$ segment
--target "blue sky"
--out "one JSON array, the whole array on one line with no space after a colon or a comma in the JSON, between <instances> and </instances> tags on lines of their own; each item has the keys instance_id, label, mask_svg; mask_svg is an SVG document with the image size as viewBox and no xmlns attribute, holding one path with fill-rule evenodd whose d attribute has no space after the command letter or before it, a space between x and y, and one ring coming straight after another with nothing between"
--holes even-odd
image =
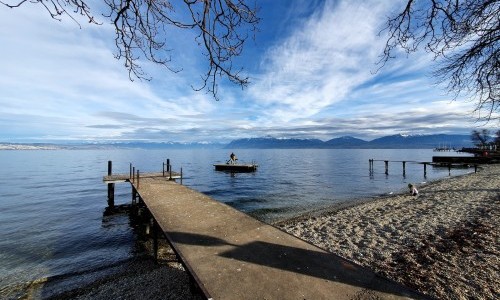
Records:
<instances>
[{"instance_id":1,"label":"blue sky","mask_svg":"<svg viewBox=\"0 0 500 300\"><path fill-rule=\"evenodd\" d=\"M205 92L194 91L191 86L200 86L200 75L205 72L206 66L194 39L196 33L171 29L172 67L183 70L177 74L144 61L142 67L154 78L150 81L130 80L122 62L114 59L114 29L106 23L98 26L81 22L81 26L67 18L61 22L53 20L41 7L28 3L14 11L0 5L0 142L31 142L81 140L91 141L128 140L193 142L214 141L226 142L238 138L267 136L328 139L348 135L370 140L384 135L397 134L469 133L480 126L472 112L474 103L455 101L429 77L433 65L432 57L423 52L393 60L376 74L378 57L383 51L384 40L378 34L388 14L399 8L398 1L292 1L258 0L262 20L255 41L248 40L242 57L235 61L251 79L250 85L244 90L225 81L220 82L218 102Z\"/></svg>"}]
</instances>

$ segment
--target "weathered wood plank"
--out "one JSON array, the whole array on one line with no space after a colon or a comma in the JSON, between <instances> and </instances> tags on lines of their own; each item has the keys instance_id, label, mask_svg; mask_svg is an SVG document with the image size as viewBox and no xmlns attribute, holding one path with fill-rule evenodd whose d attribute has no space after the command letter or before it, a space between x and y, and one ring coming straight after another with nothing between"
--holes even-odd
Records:
<instances>
[{"instance_id":1,"label":"weathered wood plank","mask_svg":"<svg viewBox=\"0 0 500 300\"><path fill-rule=\"evenodd\" d=\"M130 174L112 174L114 175L103 176L103 182L106 183L111 183L126 182L131 181ZM166 172L163 175L163 172L152 172L150 173L142 173L140 174L140 178L146 178L163 177L170 178L170 173ZM181 177L180 173L174 172L172 172L172 179L177 179L181 178Z\"/></svg>"},{"instance_id":2,"label":"weathered wood plank","mask_svg":"<svg viewBox=\"0 0 500 300\"><path fill-rule=\"evenodd\" d=\"M141 178L137 191L174 249L179 255L206 295L215 299L418 299L425 297L398 284L377 275L373 272L288 234L272 226L259 221L205 195L161 177Z\"/></svg>"}]
</instances>

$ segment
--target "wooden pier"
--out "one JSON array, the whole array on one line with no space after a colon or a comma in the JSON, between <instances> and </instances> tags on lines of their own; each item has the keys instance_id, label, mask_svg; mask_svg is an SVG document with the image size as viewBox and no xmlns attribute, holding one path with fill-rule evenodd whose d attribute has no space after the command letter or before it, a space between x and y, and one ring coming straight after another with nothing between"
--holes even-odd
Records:
<instances>
[{"instance_id":1,"label":"wooden pier","mask_svg":"<svg viewBox=\"0 0 500 300\"><path fill-rule=\"evenodd\" d=\"M133 192L152 215L154 236L160 234L164 236L206 299L426 299L422 295L397 283L382 277L369 270L255 219L207 196L181 185L160 173L156 176L137 173L136 179L125 180L131 183ZM114 177L104 176L105 182L110 182Z\"/></svg>"},{"instance_id":2,"label":"wooden pier","mask_svg":"<svg viewBox=\"0 0 500 300\"><path fill-rule=\"evenodd\" d=\"M151 178L162 177L167 178L170 180L180 179L182 184L182 167L180 173L172 172L172 167L170 163L170 159L167 159L163 164L162 168L162 172L144 173L141 174L139 170L134 167L131 162L129 165L129 169L130 169L128 174L113 174L112 169L112 161L108 161L108 171L107 176L103 176L103 182L107 184L108 192L108 207L114 207L114 197L115 183L130 182L134 184L135 182L139 187L140 178ZM133 198L135 198L135 191L133 188Z\"/></svg>"},{"instance_id":3,"label":"wooden pier","mask_svg":"<svg viewBox=\"0 0 500 300\"><path fill-rule=\"evenodd\" d=\"M433 156L433 162L406 161L397 161L383 160L369 159L369 171L372 176L374 172L374 162L384 162L385 169L384 174L389 176L389 162L394 163L402 163L402 172L403 176L406 176L406 164L408 163L419 164L423 166L423 173L425 178L427 175L427 166L442 167L448 168L449 173L451 176L451 169L456 168L474 168L474 171L477 172L478 165L477 162L473 164L469 164L461 162L444 161L440 161Z\"/></svg>"}]
</instances>

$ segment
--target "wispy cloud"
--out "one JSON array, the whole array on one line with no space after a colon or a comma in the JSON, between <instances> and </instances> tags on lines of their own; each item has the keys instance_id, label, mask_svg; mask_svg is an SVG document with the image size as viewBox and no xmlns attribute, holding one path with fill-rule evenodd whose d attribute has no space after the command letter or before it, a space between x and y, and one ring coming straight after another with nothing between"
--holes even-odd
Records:
<instances>
[{"instance_id":1,"label":"wispy cloud","mask_svg":"<svg viewBox=\"0 0 500 300\"><path fill-rule=\"evenodd\" d=\"M381 42L376 36L380 23L379 17L385 9L381 6L375 6L371 3L363 3L344 1L337 3L330 1L325 3L324 7L313 15L287 39L283 43L268 51L264 66L265 72L251 89L257 100L267 106L267 116L284 121L290 121L298 117L306 117L314 115L330 105L343 100L355 87L372 78L371 70L381 48Z\"/></svg>"},{"instance_id":2,"label":"wispy cloud","mask_svg":"<svg viewBox=\"0 0 500 300\"><path fill-rule=\"evenodd\" d=\"M413 124L415 114L424 120L428 114L435 117L427 127L445 131L451 124L431 112L436 111L455 116L452 122L455 126L464 122L470 116L462 112L471 110L470 105L459 102L454 102L428 77L432 62L431 58L425 54L416 54L406 59L390 61L384 68L376 72L379 66L375 65L384 46L384 38L378 35L388 14L394 9L394 2L366 1L361 2L343 1L327 1L324 6L308 19L281 44L269 50L265 60L264 72L255 85L251 87L251 92L264 111L261 121L270 126L286 128L294 128L297 123L304 125L321 117L330 116L337 116L345 121L342 128L322 128L327 135L335 135L344 132L355 132L359 135L378 135L398 131L420 130L419 124ZM368 126L360 126L359 120L371 120ZM310 135L319 136L311 126ZM375 122L387 123L385 127L377 126ZM373 116L377 113L384 116L379 119ZM402 116L396 120L393 116Z\"/></svg>"},{"instance_id":3,"label":"wispy cloud","mask_svg":"<svg viewBox=\"0 0 500 300\"><path fill-rule=\"evenodd\" d=\"M8 129L3 130L1 138L12 136L27 137L32 138L34 134L40 138L45 136L65 138L93 137L119 138L122 131L120 126L132 125L131 129L146 125L166 128L181 118L210 113L213 109L213 102L209 96L193 91L182 75L165 72L159 81L163 85L154 85L149 82L137 80L131 83L126 70L121 63L113 58L113 32L104 24L100 26L87 26L82 30L77 23L70 20L59 22L53 20L41 10L29 5L15 10L0 9L0 35L2 39L0 53L2 69L0 103L3 107L0 120L9 115L25 127L33 129L33 134L26 132L24 136ZM50 124L53 120L54 125L43 132L39 123ZM148 67L153 72L159 72L155 68Z\"/></svg>"}]
</instances>

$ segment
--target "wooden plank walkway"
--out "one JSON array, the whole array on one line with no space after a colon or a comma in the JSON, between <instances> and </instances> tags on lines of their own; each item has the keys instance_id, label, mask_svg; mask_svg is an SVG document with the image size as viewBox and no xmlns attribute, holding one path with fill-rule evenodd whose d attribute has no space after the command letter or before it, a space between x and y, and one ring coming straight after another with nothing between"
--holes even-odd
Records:
<instances>
[{"instance_id":1,"label":"wooden plank walkway","mask_svg":"<svg viewBox=\"0 0 500 300\"><path fill-rule=\"evenodd\" d=\"M424 299L422 295L377 275L371 271L345 260L251 217L205 195L162 177L141 178L139 188L135 187L139 196L148 208L166 237L208 299L222 299Z\"/></svg>"},{"instance_id":2,"label":"wooden plank walkway","mask_svg":"<svg viewBox=\"0 0 500 300\"><path fill-rule=\"evenodd\" d=\"M147 173L143 173L139 175L141 179L145 178L149 178L164 177L168 179L171 177L173 179L177 179L182 178L180 174L176 172L172 172L171 174L168 172L162 173L164 172L149 172ZM103 182L106 183L115 183L131 181L133 180L130 175L131 174L113 174L111 175L103 176Z\"/></svg>"}]
</instances>

